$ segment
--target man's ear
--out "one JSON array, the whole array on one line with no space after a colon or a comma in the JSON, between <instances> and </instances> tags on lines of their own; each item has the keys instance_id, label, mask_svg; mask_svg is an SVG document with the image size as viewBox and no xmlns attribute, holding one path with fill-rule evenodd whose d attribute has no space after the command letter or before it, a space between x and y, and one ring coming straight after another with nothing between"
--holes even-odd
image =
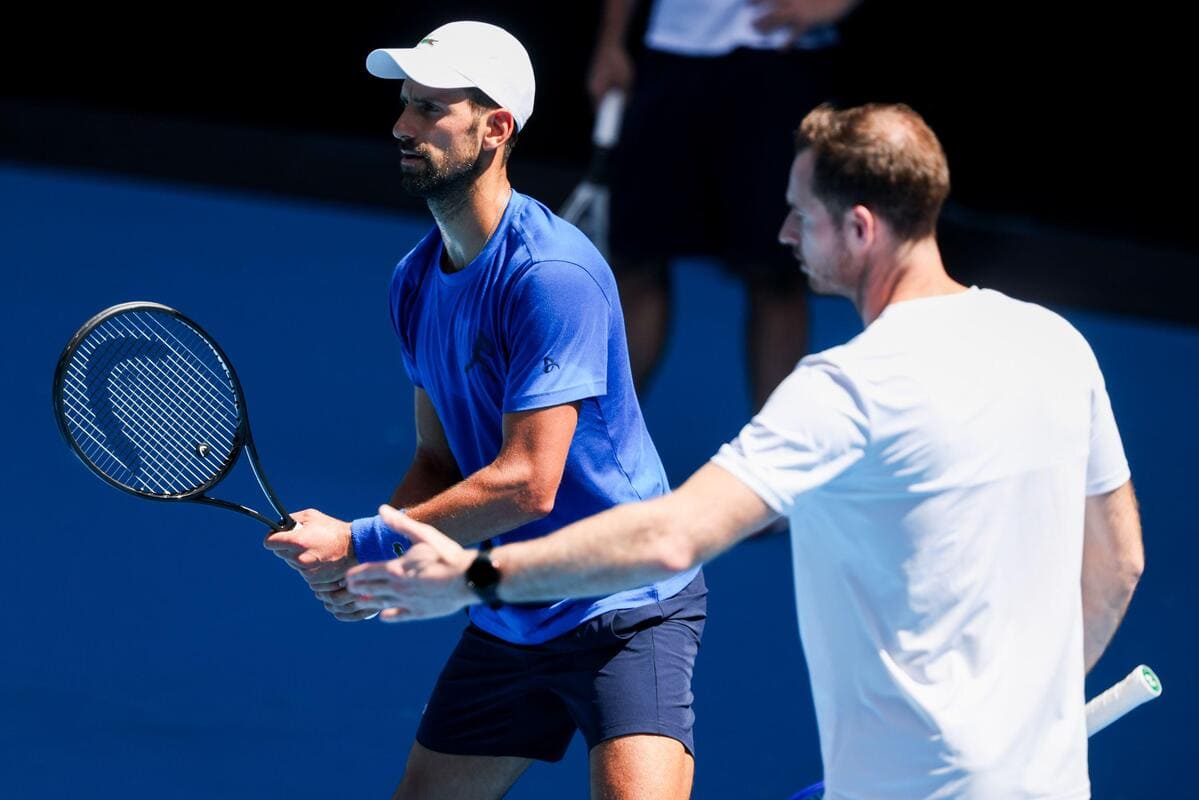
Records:
<instances>
[{"instance_id":1,"label":"man's ear","mask_svg":"<svg viewBox=\"0 0 1199 800\"><path fill-rule=\"evenodd\" d=\"M844 212L842 220L842 229L847 233L848 243L851 248L863 251L872 248L880 232L878 227L881 221L871 210L862 205L855 205Z\"/></svg>"},{"instance_id":2,"label":"man's ear","mask_svg":"<svg viewBox=\"0 0 1199 800\"><path fill-rule=\"evenodd\" d=\"M484 130L483 147L487 150L500 150L516 133L516 123L512 114L508 109L500 108L488 112Z\"/></svg>"}]
</instances>

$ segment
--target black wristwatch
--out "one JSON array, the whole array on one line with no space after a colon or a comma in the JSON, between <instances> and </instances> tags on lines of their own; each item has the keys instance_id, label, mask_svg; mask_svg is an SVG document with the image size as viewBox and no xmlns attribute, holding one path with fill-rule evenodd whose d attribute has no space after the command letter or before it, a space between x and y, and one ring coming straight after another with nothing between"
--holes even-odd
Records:
<instances>
[{"instance_id":1,"label":"black wristwatch","mask_svg":"<svg viewBox=\"0 0 1199 800\"><path fill-rule=\"evenodd\" d=\"M467 585L483 602L493 609L499 608L502 604L498 597L498 586L502 577L500 571L491 560L489 551L481 549L475 559L465 572L465 580Z\"/></svg>"}]
</instances>

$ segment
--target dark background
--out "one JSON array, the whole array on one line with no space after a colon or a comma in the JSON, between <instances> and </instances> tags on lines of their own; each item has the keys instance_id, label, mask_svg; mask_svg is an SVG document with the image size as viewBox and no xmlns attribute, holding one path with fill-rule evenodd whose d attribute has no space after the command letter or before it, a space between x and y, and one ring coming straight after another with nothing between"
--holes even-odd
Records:
<instances>
[{"instance_id":1,"label":"dark background","mask_svg":"<svg viewBox=\"0 0 1199 800\"><path fill-rule=\"evenodd\" d=\"M1182 187L1195 170L1180 116L1189 65L1182 56L1186 33L1168 5L1145 3L1119 14L1092 4L1030 2L968 3L867 0L845 26L847 51L843 69L855 99L904 100L925 114L944 139L954 168L957 201L969 207L1040 216L1089 230L1195 245L1196 232L1156 188ZM362 66L367 51L379 46L409 46L427 31L453 18L477 18L502 24L527 44L539 76L536 121L521 142L522 157L578 163L587 153L588 104L581 89L598 19L599 2L518 2L362 4L364 8L313 13L262 4L209 3L161 6L157 13L100 5L62 10L48 6L8 25L5 78L14 96L75 101L87 106L289 131L310 131L354 137L387 137L398 87L369 77ZM753 122L753 109L738 108L729 98L714 98L710 108L697 108L694 119L679 120L678 135L712 137L714 147L736 147L736 129Z\"/></svg>"},{"instance_id":2,"label":"dark background","mask_svg":"<svg viewBox=\"0 0 1199 800\"><path fill-rule=\"evenodd\" d=\"M478 18L504 25L527 44L539 76L537 108L512 167L520 186L553 204L565 195L587 158L591 107L582 88L599 14L599 2L521 2L368 4L353 8L207 3L155 7L151 12L106 6L29 8L6 26L0 111L0 157L90 167L319 197L350 203L402 207L408 202L394 185L389 134L399 84L370 78L362 65L367 52L378 46L407 46L449 18ZM1107 310L1196 322L1189 300L1199 240L1188 203L1196 172L1192 146L1182 119L1188 74L1186 30L1173 5L1146 3L1116 11L1091 4L1029 2L975 3L867 1L844 24L844 100L907 101L928 118L948 149L954 186L942 239L958 275L1046 300L1074 302ZM754 124L754 110L715 96L666 135L708 138L714 154L753 157L737 150L737 129Z\"/></svg>"}]
</instances>

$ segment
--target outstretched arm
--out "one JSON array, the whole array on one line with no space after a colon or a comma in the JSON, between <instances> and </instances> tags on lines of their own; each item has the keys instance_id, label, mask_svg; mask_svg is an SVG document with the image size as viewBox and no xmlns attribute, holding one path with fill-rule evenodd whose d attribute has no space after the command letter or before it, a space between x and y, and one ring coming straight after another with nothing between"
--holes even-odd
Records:
<instances>
[{"instance_id":1,"label":"outstretched arm","mask_svg":"<svg viewBox=\"0 0 1199 800\"><path fill-rule=\"evenodd\" d=\"M417 503L408 510L413 517L435 523L461 543L473 543L545 516L552 509L577 421L579 403L571 403L503 416L504 442L495 462L462 480L437 415L424 392L418 389L416 400L418 444L412 467L392 496L392 503ZM319 599L336 618L348 621L363 619L371 612L358 605L344 588L346 571L361 561L392 557L391 545L379 541L369 525L351 535L351 524L308 508L293 515L302 527L266 536L265 545L301 574Z\"/></svg>"},{"instance_id":2,"label":"outstretched arm","mask_svg":"<svg viewBox=\"0 0 1199 800\"><path fill-rule=\"evenodd\" d=\"M569 596L595 596L650 583L716 557L778 516L751 490L721 467L708 463L672 494L646 501L619 506L573 524L549 536L495 548L490 557L502 573L498 596L508 602L551 600ZM478 600L465 584L464 572L475 556L434 529L387 509L380 509L387 523L417 543L404 559L354 568L347 577L349 587L364 608L391 608L383 617L392 621L427 618L451 613Z\"/></svg>"}]
</instances>

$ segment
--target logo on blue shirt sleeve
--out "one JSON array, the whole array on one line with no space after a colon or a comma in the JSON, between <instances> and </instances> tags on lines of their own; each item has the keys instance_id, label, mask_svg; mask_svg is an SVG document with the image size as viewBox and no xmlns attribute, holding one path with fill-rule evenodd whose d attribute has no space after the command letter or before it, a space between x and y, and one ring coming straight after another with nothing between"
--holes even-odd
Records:
<instances>
[{"instance_id":1,"label":"logo on blue shirt sleeve","mask_svg":"<svg viewBox=\"0 0 1199 800\"><path fill-rule=\"evenodd\" d=\"M560 365L552 358L548 356L543 358L543 372L547 374L551 372L552 370L560 368Z\"/></svg>"}]
</instances>

